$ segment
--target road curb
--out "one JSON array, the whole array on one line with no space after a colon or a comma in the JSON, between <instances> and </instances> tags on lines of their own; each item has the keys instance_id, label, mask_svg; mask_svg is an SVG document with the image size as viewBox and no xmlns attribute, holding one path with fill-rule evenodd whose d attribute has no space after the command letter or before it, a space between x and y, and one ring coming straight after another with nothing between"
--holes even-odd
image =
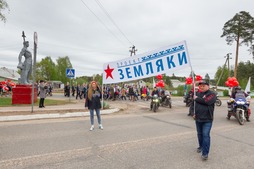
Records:
<instances>
[{"instance_id":1,"label":"road curb","mask_svg":"<svg viewBox=\"0 0 254 169\"><path fill-rule=\"evenodd\" d=\"M83 117L88 116L91 114L88 112L75 112L71 113L66 113L44 114L26 115L7 116L0 116L0 122L14 121L29 120L46 119L62 118L77 117ZM114 113L119 111L121 109L116 108L114 109L101 110L101 115L105 115Z\"/></svg>"}]
</instances>

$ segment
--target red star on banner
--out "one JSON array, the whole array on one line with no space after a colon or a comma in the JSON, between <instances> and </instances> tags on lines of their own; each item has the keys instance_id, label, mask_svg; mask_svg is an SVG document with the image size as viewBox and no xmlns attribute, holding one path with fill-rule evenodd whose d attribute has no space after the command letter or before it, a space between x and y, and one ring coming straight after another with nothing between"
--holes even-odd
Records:
<instances>
[{"instance_id":1,"label":"red star on banner","mask_svg":"<svg viewBox=\"0 0 254 169\"><path fill-rule=\"evenodd\" d=\"M110 77L113 79L112 73L114 69L109 67L109 65L108 63L107 69L103 70L106 72L106 80L109 76Z\"/></svg>"}]
</instances>

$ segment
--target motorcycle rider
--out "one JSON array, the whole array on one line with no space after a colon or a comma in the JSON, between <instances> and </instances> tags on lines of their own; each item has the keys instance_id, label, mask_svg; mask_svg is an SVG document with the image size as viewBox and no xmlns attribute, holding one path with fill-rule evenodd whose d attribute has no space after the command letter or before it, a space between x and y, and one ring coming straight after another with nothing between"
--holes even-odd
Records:
<instances>
[{"instance_id":1,"label":"motorcycle rider","mask_svg":"<svg viewBox=\"0 0 254 169\"><path fill-rule=\"evenodd\" d=\"M155 85L153 92L152 90L152 95L153 97L156 93L159 97L159 92L156 86Z\"/></svg>"},{"instance_id":2,"label":"motorcycle rider","mask_svg":"<svg viewBox=\"0 0 254 169\"><path fill-rule=\"evenodd\" d=\"M242 91L240 86L236 86L238 87L234 87L232 90L232 93L231 98L235 99L239 97L241 97L245 99L248 97L248 93L247 95L246 93ZM249 105L246 106L248 106L247 109L248 113L247 114L246 121L249 122L251 121L249 120L250 112ZM228 106L232 109L231 110L235 111L233 108L233 104L230 102L228 102ZM231 116L231 115L230 111L228 111L227 118L229 121Z\"/></svg>"},{"instance_id":3,"label":"motorcycle rider","mask_svg":"<svg viewBox=\"0 0 254 169\"><path fill-rule=\"evenodd\" d=\"M166 104L167 100L171 101L169 100L171 100L171 93L167 90L166 90L163 92L163 96L161 92L161 103L162 105Z\"/></svg>"},{"instance_id":4,"label":"motorcycle rider","mask_svg":"<svg viewBox=\"0 0 254 169\"><path fill-rule=\"evenodd\" d=\"M151 96L154 97L152 96L157 95L159 98L159 92L156 86L155 86L152 92ZM150 107L152 110L153 103L153 99L151 99Z\"/></svg>"},{"instance_id":5,"label":"motorcycle rider","mask_svg":"<svg viewBox=\"0 0 254 169\"><path fill-rule=\"evenodd\" d=\"M162 88L160 93L161 99L161 103L163 103L166 97L165 89L164 91Z\"/></svg>"}]
</instances>

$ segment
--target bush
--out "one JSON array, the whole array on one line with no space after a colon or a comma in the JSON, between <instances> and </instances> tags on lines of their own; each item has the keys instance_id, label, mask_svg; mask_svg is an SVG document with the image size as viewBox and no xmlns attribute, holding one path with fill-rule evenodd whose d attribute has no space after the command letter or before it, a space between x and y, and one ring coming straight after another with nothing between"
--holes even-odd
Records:
<instances>
[{"instance_id":1,"label":"bush","mask_svg":"<svg viewBox=\"0 0 254 169\"><path fill-rule=\"evenodd\" d=\"M223 92L223 96L228 96L229 95L229 91L228 90L224 90Z\"/></svg>"},{"instance_id":2,"label":"bush","mask_svg":"<svg viewBox=\"0 0 254 169\"><path fill-rule=\"evenodd\" d=\"M110 106L107 102L103 101L103 109L108 109Z\"/></svg>"}]
</instances>

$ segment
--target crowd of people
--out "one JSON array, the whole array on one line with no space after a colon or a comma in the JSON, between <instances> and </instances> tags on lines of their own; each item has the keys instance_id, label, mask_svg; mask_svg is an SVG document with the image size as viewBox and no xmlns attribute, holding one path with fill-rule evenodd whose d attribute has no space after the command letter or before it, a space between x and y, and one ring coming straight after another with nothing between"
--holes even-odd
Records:
<instances>
[{"instance_id":1,"label":"crowd of people","mask_svg":"<svg viewBox=\"0 0 254 169\"><path fill-rule=\"evenodd\" d=\"M158 91L158 96L162 97L165 95L165 91L164 89L155 87L156 88L151 89L147 86L143 86L139 88L138 89L137 85L128 85L126 84L122 86L122 87L118 85L108 85L103 88L103 96L105 100L113 100L111 101L120 100L126 100L135 101L139 100L139 99L148 101L153 95L153 91Z\"/></svg>"},{"instance_id":2,"label":"crowd of people","mask_svg":"<svg viewBox=\"0 0 254 169\"><path fill-rule=\"evenodd\" d=\"M88 90L88 85L85 83L82 84L84 85L79 84L70 86L69 82L68 81L64 87L64 95L65 97L69 97L71 96L76 97L77 100L79 97L80 101L82 98L86 98L87 88Z\"/></svg>"},{"instance_id":3,"label":"crowd of people","mask_svg":"<svg viewBox=\"0 0 254 169\"><path fill-rule=\"evenodd\" d=\"M103 87L103 93L102 91L103 97L103 99L108 100L113 100L111 101L120 100L127 100L136 101L140 99L147 100L149 100L152 95L151 88L150 90L148 86L143 86L139 88L138 89L137 85L128 85L126 84L122 86L118 85L107 85ZM74 97L81 99L86 97L85 95L89 85L88 86L85 82L83 85L79 84L70 86L69 82L67 82L64 88L64 96L66 97L70 97L70 96ZM160 88L159 90L162 95L164 91L164 90Z\"/></svg>"},{"instance_id":4,"label":"crowd of people","mask_svg":"<svg viewBox=\"0 0 254 169\"><path fill-rule=\"evenodd\" d=\"M12 90L12 86L10 85L11 84L6 81L6 85L2 85L4 84L0 83L0 96L5 96L6 97L10 95L11 95ZM4 88L6 87L9 89Z\"/></svg>"}]
</instances>

